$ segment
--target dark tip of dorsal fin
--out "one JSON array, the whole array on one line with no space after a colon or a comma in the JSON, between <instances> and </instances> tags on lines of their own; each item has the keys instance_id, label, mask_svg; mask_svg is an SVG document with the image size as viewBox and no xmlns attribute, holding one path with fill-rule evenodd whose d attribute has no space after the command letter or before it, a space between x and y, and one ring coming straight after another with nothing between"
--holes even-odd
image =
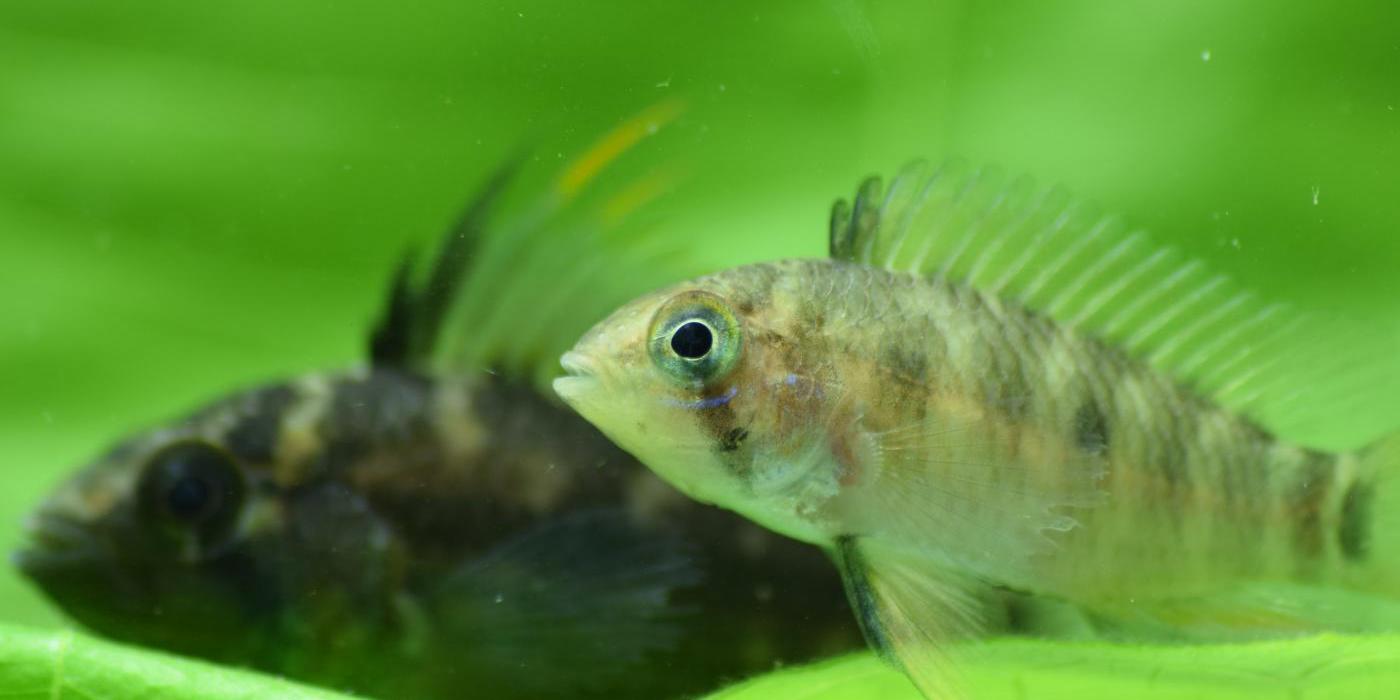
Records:
<instances>
[{"instance_id":1,"label":"dark tip of dorsal fin","mask_svg":"<svg viewBox=\"0 0 1400 700\"><path fill-rule=\"evenodd\" d=\"M830 258L857 262L864 255L879 229L883 183L880 177L872 176L865 179L859 187L854 203L850 205L840 199L833 207L829 241Z\"/></svg>"},{"instance_id":2,"label":"dark tip of dorsal fin","mask_svg":"<svg viewBox=\"0 0 1400 700\"><path fill-rule=\"evenodd\" d=\"M370 363L374 366L392 366L402 364L408 356L413 317L416 305L410 279L415 255L411 252L405 253L396 270L390 288L390 293L370 338Z\"/></svg>"},{"instance_id":3,"label":"dark tip of dorsal fin","mask_svg":"<svg viewBox=\"0 0 1400 700\"><path fill-rule=\"evenodd\" d=\"M851 221L851 205L843 198L836 201L832 207L829 228L829 258L840 260L848 260L852 258L850 247Z\"/></svg>"},{"instance_id":4,"label":"dark tip of dorsal fin","mask_svg":"<svg viewBox=\"0 0 1400 700\"><path fill-rule=\"evenodd\" d=\"M506 159L487 180L443 237L426 281L419 286L412 282L413 254L405 255L392 281L388 298L371 335L369 350L371 365L381 367L414 367L427 362L437 344L444 321L463 283L468 264L479 246L491 215L502 193L520 166L523 157L517 154Z\"/></svg>"}]
</instances>

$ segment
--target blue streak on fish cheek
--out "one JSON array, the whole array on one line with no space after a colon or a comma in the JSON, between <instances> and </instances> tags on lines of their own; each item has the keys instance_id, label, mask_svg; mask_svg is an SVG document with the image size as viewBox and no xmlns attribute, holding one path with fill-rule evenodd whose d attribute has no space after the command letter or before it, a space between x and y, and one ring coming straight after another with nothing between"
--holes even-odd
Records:
<instances>
[{"instance_id":1,"label":"blue streak on fish cheek","mask_svg":"<svg viewBox=\"0 0 1400 700\"><path fill-rule=\"evenodd\" d=\"M719 396L703 398L694 400L682 400L666 397L659 400L667 406L695 410L706 410L718 408L728 405L738 394L739 390L737 386L731 386L725 393Z\"/></svg>"}]
</instances>

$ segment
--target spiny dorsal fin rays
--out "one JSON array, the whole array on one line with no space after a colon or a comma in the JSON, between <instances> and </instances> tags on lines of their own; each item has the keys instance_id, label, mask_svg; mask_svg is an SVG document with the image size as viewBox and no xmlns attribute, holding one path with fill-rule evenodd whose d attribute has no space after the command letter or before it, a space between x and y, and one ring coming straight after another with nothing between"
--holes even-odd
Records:
<instances>
[{"instance_id":1,"label":"spiny dorsal fin rays","mask_svg":"<svg viewBox=\"0 0 1400 700\"><path fill-rule=\"evenodd\" d=\"M904 167L886 189L876 177L863 182L853 203L839 202L832 212L831 257L921 275L938 276L1017 303L1112 344L1148 362L1228 408L1244 412L1280 431L1308 413L1314 423L1319 417L1309 406L1333 405L1349 398L1340 378L1388 371L1373 356L1350 352L1331 324L1304 317L1284 304L1269 303L1198 261L1152 242L1146 233L1129 229L1117 217L1106 216L1058 188L1037 188L1025 177L1009 180L992 169L968 169L954 161L936 169L921 161Z\"/></svg>"},{"instance_id":2,"label":"spiny dorsal fin rays","mask_svg":"<svg viewBox=\"0 0 1400 700\"><path fill-rule=\"evenodd\" d=\"M677 175L660 168L633 165L614 175L615 164L680 114L681 103L668 100L645 109L596 140L583 154L565 164L547 192L486 236L475 255L451 315L453 332L444 333L435 356L446 370L490 368L544 382L557 371L555 360L584 329L631 296L683 277L686 270L676 263L678 242L659 239L648 207L671 189Z\"/></svg>"},{"instance_id":3,"label":"spiny dorsal fin rays","mask_svg":"<svg viewBox=\"0 0 1400 700\"><path fill-rule=\"evenodd\" d=\"M490 357L495 368L531 375L543 382L558 372L554 359L576 335L579 315L596 322L621 301L609 287L620 271L626 271L628 294L658 286L675 278L677 243L652 235L657 229L642 222L631 221L631 215L664 192L670 177L655 172L643 177L646 187L630 186L594 206L585 206L529 228L506 253L509 258L506 287L486 305L475 305L462 316L474 318L472 332L463 336L456 357ZM548 251L534 252L547 245Z\"/></svg>"},{"instance_id":4,"label":"spiny dorsal fin rays","mask_svg":"<svg viewBox=\"0 0 1400 700\"><path fill-rule=\"evenodd\" d=\"M449 307L456 297L468 263L478 247L502 193L517 171L521 158L514 156L505 160L487 180L442 239L426 281L418 286L412 281L413 254L406 255L392 279L389 297L371 334L369 352L371 363L375 365L421 369L436 345Z\"/></svg>"}]
</instances>

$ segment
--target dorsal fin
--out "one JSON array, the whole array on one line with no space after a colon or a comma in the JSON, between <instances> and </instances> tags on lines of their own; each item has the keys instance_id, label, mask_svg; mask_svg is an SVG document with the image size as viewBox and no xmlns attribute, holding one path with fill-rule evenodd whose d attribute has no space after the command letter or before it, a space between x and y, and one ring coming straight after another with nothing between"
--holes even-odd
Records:
<instances>
[{"instance_id":1,"label":"dorsal fin","mask_svg":"<svg viewBox=\"0 0 1400 700\"><path fill-rule=\"evenodd\" d=\"M418 368L428 361L437 342L447 312L463 280L468 263L483 236L500 197L521 163L517 156L504 161L459 216L457 222L444 235L426 281L416 285L412 277L415 256L410 252L405 255L395 273L388 297L371 334L369 352L371 365L385 367Z\"/></svg>"},{"instance_id":2,"label":"dorsal fin","mask_svg":"<svg viewBox=\"0 0 1400 700\"><path fill-rule=\"evenodd\" d=\"M831 222L831 257L903 272L941 277L1014 302L1138 356L1221 405L1246 414L1277 430L1303 430L1296 440L1335 440L1326 429L1318 430L1319 412L1354 405L1358 387L1387 376L1393 388L1395 375L1353 341L1362 334L1330 320L1306 315L1284 304L1266 301L1208 266L1125 226L1122 221L1070 196L1062 187L1038 188L1026 177L1009 179L993 169L971 169L955 160L935 169L923 161L907 165L885 188L877 177L862 182L853 204L836 203Z\"/></svg>"},{"instance_id":3,"label":"dorsal fin","mask_svg":"<svg viewBox=\"0 0 1400 700\"><path fill-rule=\"evenodd\" d=\"M500 216L493 209L521 162L517 157L501 166L443 241L426 283L415 288L406 267L400 270L370 346L373 362L443 372L486 370L544 382L557 371L556 357L590 326L633 295L686 276L677 261L678 244L653 235L648 206L668 190L674 177L663 168L636 164L618 173L617 162L679 115L683 106L674 99L652 105L601 136L578 156L562 165L546 190Z\"/></svg>"}]
</instances>

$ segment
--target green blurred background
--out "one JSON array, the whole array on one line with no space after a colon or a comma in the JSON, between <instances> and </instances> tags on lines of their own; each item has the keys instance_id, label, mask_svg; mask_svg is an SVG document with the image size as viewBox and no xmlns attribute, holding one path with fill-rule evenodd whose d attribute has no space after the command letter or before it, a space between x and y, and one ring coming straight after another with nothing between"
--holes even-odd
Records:
<instances>
[{"instance_id":1,"label":"green blurred background","mask_svg":"<svg viewBox=\"0 0 1400 700\"><path fill-rule=\"evenodd\" d=\"M1400 10L1388 3L1179 2L708 2L659 0L595 3L524 1L387 3L253 0L222 4L140 0L123 3L11 0L0 5L0 465L0 549L13 549L22 515L58 479L121 433L168 417L223 391L267 378L354 363L389 270L408 242L430 240L503 153L528 142L545 162L575 152L603 129L661 98L682 97L689 105L663 155L691 177L672 205L666 232L690 243L700 268L823 251L827 206L866 173L892 171L908 157L956 155L1064 184L1231 272L1268 296L1369 324L1378 353L1400 349ZM55 626L58 616L7 569L0 572L0 620ZM1355 441L1399 421L1400 397L1389 408L1341 418Z\"/></svg>"}]
</instances>

